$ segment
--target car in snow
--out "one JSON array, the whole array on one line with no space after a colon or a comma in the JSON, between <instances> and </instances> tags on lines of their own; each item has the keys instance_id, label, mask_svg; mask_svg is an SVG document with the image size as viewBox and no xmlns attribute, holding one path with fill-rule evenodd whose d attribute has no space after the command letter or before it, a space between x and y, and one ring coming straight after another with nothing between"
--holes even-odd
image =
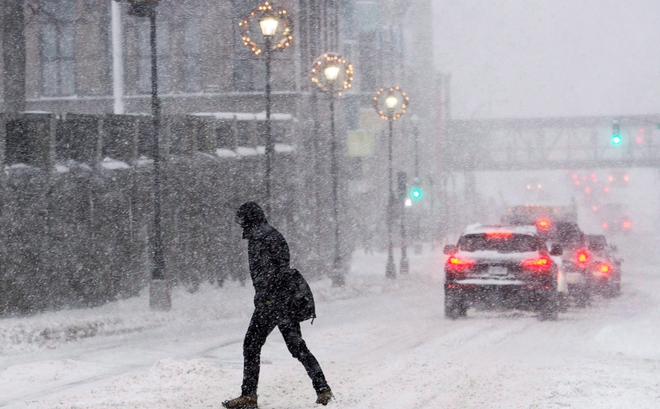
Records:
<instances>
[{"instance_id":1,"label":"car in snow","mask_svg":"<svg viewBox=\"0 0 660 409\"><path fill-rule=\"evenodd\" d=\"M592 276L591 284L593 293L596 293L608 298L614 297L619 295L621 290L621 265L623 260L617 255L617 247L609 243L604 235L587 235L586 238L592 258L589 268L591 272Z\"/></svg>"},{"instance_id":2,"label":"car in snow","mask_svg":"<svg viewBox=\"0 0 660 409\"><path fill-rule=\"evenodd\" d=\"M625 204L620 203L607 203L599 206L599 213L603 230L607 234L629 234L632 229L632 221L626 210Z\"/></svg>"},{"instance_id":3,"label":"car in snow","mask_svg":"<svg viewBox=\"0 0 660 409\"><path fill-rule=\"evenodd\" d=\"M589 304L591 293L591 276L589 268L591 264L591 255L588 249L584 234L577 223L577 210L574 205L562 206L549 206L528 205L524 206L514 206L507 209L507 213L502 217L503 221L516 225L535 225L539 235L551 245L556 244L560 245L562 249L562 272L565 277L568 289L568 293L578 307L583 307ZM567 302L562 295L562 303Z\"/></svg>"},{"instance_id":4,"label":"car in snow","mask_svg":"<svg viewBox=\"0 0 660 409\"><path fill-rule=\"evenodd\" d=\"M560 291L565 290L560 272L562 248L556 244L549 249L545 241L538 233L535 226L511 225L498 226L472 225L467 227L458 240L457 245L447 245L443 251L448 255L445 265L445 316L453 320L466 315L470 306L486 308L500 307L533 310L539 311L539 319L556 319L559 311Z\"/></svg>"},{"instance_id":5,"label":"car in snow","mask_svg":"<svg viewBox=\"0 0 660 409\"><path fill-rule=\"evenodd\" d=\"M568 288L568 293L578 307L584 307L588 305L591 297L592 281L592 277L590 267L593 261L593 256L587 246L586 236L576 222L547 219L539 219L536 224L539 233L550 245L559 244L563 251L562 257L563 273L565 274Z\"/></svg>"}]
</instances>

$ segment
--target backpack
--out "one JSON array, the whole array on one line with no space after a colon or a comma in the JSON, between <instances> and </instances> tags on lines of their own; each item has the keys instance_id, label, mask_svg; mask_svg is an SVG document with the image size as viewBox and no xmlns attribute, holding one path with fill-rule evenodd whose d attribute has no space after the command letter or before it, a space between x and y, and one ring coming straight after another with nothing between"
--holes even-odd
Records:
<instances>
[{"instance_id":1,"label":"backpack","mask_svg":"<svg viewBox=\"0 0 660 409\"><path fill-rule=\"evenodd\" d=\"M287 293L288 291L287 308L289 317L297 322L301 322L310 319L314 320L316 318L314 298L310 287L305 279L299 271L290 267L287 272L289 276Z\"/></svg>"}]
</instances>

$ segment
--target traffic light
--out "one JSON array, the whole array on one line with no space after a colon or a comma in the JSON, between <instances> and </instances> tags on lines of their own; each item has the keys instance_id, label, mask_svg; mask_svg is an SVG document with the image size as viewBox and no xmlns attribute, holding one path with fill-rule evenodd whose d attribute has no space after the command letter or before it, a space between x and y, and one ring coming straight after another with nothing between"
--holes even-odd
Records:
<instances>
[{"instance_id":1,"label":"traffic light","mask_svg":"<svg viewBox=\"0 0 660 409\"><path fill-rule=\"evenodd\" d=\"M412 200L420 200L422 197L422 191L419 180L416 177L413 182L411 191L410 192L410 196Z\"/></svg>"},{"instance_id":2,"label":"traffic light","mask_svg":"<svg viewBox=\"0 0 660 409\"><path fill-rule=\"evenodd\" d=\"M620 130L620 126L619 122L615 120L614 122L613 120L612 131L612 136L611 141L612 145L616 146L621 145L622 141L622 138Z\"/></svg>"}]
</instances>

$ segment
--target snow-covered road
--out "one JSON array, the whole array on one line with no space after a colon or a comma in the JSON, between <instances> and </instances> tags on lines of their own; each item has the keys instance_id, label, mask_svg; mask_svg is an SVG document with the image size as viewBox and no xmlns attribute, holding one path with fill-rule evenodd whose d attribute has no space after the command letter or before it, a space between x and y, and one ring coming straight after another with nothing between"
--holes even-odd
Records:
<instances>
[{"instance_id":1,"label":"snow-covered road","mask_svg":"<svg viewBox=\"0 0 660 409\"><path fill-rule=\"evenodd\" d=\"M588 309L571 309L554 322L539 322L532 312L470 310L468 319L453 321L443 319L442 262L441 248L411 257L411 274L393 281L384 278L385 255L356 253L346 289L331 288L329 280L313 282L319 317L312 326L303 323L304 338L320 362L336 395L334 408L660 408L660 273L650 259L657 244L632 240L620 243L625 259L622 297L613 300L597 299ZM12 408L220 408L221 401L239 394L242 371L242 339L251 311L252 290L231 282L222 289L203 287L196 295L176 290L171 313L150 313L146 297L123 301L92 310L61 311L28 318L0 319L0 406ZM302 366L289 355L277 330L264 346L260 393L260 408L314 408L314 392Z\"/></svg>"}]
</instances>

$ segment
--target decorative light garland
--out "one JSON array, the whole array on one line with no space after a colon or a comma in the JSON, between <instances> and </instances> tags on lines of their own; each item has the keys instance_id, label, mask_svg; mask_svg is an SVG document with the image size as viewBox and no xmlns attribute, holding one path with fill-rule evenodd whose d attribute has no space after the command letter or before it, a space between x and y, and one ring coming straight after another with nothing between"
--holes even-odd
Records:
<instances>
[{"instance_id":1,"label":"decorative light garland","mask_svg":"<svg viewBox=\"0 0 660 409\"><path fill-rule=\"evenodd\" d=\"M255 21L258 22L267 17L271 17L275 18L279 21L277 38L272 43L272 50L282 50L288 47L293 39L292 33L293 29L293 23L286 10L276 8L267 1L254 9L250 14L243 18L239 25L241 28L241 37L243 42L255 55L259 55L263 53L263 45L254 39L251 33L250 27L250 23Z\"/></svg>"},{"instance_id":2,"label":"decorative light garland","mask_svg":"<svg viewBox=\"0 0 660 409\"><path fill-rule=\"evenodd\" d=\"M324 92L336 92L341 96L342 92L350 88L353 80L353 66L339 55L332 53L325 53L315 62L311 70L311 81L315 84ZM337 78L333 81L328 80L325 75L325 70L335 65L338 69Z\"/></svg>"},{"instance_id":3,"label":"decorative light garland","mask_svg":"<svg viewBox=\"0 0 660 409\"><path fill-rule=\"evenodd\" d=\"M406 113L407 107L409 104L409 98L403 90L398 86L395 87L381 88L373 98L373 105L379 115L380 115L382 119L389 120L396 120ZM397 104L391 109L386 107L386 99L391 96L397 97Z\"/></svg>"}]
</instances>

